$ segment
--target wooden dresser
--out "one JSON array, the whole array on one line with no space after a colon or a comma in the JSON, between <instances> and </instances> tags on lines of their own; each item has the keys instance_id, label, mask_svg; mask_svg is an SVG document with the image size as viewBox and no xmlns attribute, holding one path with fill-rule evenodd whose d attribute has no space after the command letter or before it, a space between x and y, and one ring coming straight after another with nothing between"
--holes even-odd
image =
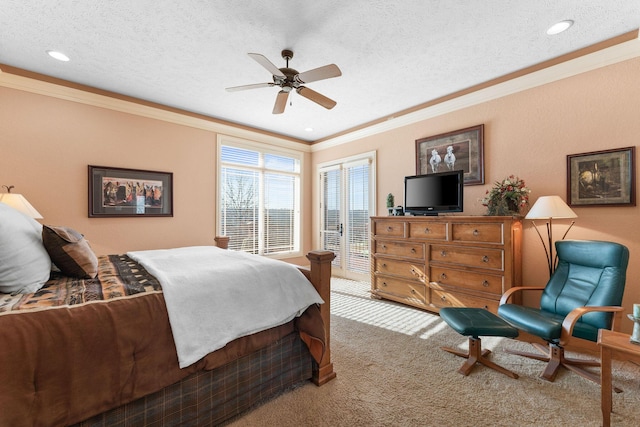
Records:
<instances>
[{"instance_id":1,"label":"wooden dresser","mask_svg":"<svg viewBox=\"0 0 640 427\"><path fill-rule=\"evenodd\" d=\"M374 297L392 300L436 312L442 307L482 307L496 313L501 295L510 287L521 286L521 250L522 224L519 218L500 216L448 216L418 217L408 216L371 217L371 290Z\"/></svg>"}]
</instances>

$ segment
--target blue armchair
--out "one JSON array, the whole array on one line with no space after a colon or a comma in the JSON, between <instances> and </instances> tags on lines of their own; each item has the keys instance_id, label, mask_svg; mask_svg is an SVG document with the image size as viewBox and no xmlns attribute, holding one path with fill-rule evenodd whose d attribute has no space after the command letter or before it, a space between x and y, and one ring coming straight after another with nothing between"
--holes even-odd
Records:
<instances>
[{"instance_id":1,"label":"blue armchair","mask_svg":"<svg viewBox=\"0 0 640 427\"><path fill-rule=\"evenodd\" d=\"M628 249L620 244L611 242L567 240L555 242L559 264L545 287L517 287L509 289L502 297L497 314L508 323L520 330L541 338L548 342L548 347L537 343L531 343L543 354L536 354L507 350L510 353L548 362L540 377L553 382L561 365L596 383L600 382L600 375L584 369L585 366L600 366L600 361L565 358L564 349L573 336L596 342L599 329L613 329L616 322L620 321L623 308L621 307L625 284L629 253ZM542 290L539 308L535 308L509 303L511 296L515 293L530 290Z\"/></svg>"}]
</instances>

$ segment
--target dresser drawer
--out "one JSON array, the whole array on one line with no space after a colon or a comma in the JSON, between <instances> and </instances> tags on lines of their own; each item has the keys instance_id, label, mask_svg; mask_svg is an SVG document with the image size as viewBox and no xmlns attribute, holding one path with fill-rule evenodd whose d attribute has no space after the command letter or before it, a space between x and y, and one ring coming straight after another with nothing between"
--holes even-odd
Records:
<instances>
[{"instance_id":1,"label":"dresser drawer","mask_svg":"<svg viewBox=\"0 0 640 427\"><path fill-rule=\"evenodd\" d=\"M373 232L375 236L396 237L404 237L405 222L399 221L386 221L382 220L374 222L374 228Z\"/></svg>"},{"instance_id":2,"label":"dresser drawer","mask_svg":"<svg viewBox=\"0 0 640 427\"><path fill-rule=\"evenodd\" d=\"M409 233L409 237L414 238L436 240L446 241L448 236L447 233L447 223L425 222L408 222Z\"/></svg>"},{"instance_id":3,"label":"dresser drawer","mask_svg":"<svg viewBox=\"0 0 640 427\"><path fill-rule=\"evenodd\" d=\"M430 245L430 258L432 262L452 264L486 269L490 269L504 271L504 251L501 249L479 248L473 248L456 246L434 245Z\"/></svg>"},{"instance_id":4,"label":"dresser drawer","mask_svg":"<svg viewBox=\"0 0 640 427\"><path fill-rule=\"evenodd\" d=\"M484 308L496 314L500 301L458 293L454 293L433 289L431 289L431 304L437 308L450 307L467 307Z\"/></svg>"},{"instance_id":5,"label":"dresser drawer","mask_svg":"<svg viewBox=\"0 0 640 427\"><path fill-rule=\"evenodd\" d=\"M430 280L440 285L460 287L466 289L491 293L499 296L504 293L503 289L504 277L499 275L494 275L478 272L463 271L450 269L438 266L431 267L431 276Z\"/></svg>"},{"instance_id":6,"label":"dresser drawer","mask_svg":"<svg viewBox=\"0 0 640 427\"><path fill-rule=\"evenodd\" d=\"M375 276L373 287L374 291L377 293L385 294L385 297L390 295L404 300L409 303L422 305L426 304L428 292L426 285L416 282L409 282L393 278L381 276Z\"/></svg>"},{"instance_id":7,"label":"dresser drawer","mask_svg":"<svg viewBox=\"0 0 640 427\"><path fill-rule=\"evenodd\" d=\"M501 223L486 224L482 223L452 223L452 241L469 242L477 242L502 244L504 243L503 234L503 224Z\"/></svg>"},{"instance_id":8,"label":"dresser drawer","mask_svg":"<svg viewBox=\"0 0 640 427\"><path fill-rule=\"evenodd\" d=\"M506 216L489 217L453 215L440 217L418 216L389 216L371 217L371 257L371 295L376 298L390 300L435 312L444 307L469 307L486 308L496 314L501 295L511 286L519 286L522 277L521 260L522 223L518 218Z\"/></svg>"},{"instance_id":9,"label":"dresser drawer","mask_svg":"<svg viewBox=\"0 0 640 427\"><path fill-rule=\"evenodd\" d=\"M402 242L386 241L375 241L375 253L386 255L392 255L423 260L425 253L425 248L423 243Z\"/></svg>"},{"instance_id":10,"label":"dresser drawer","mask_svg":"<svg viewBox=\"0 0 640 427\"><path fill-rule=\"evenodd\" d=\"M426 284L425 266L423 260L417 260L418 262L394 260L385 258L374 258L374 272L379 273L399 276L414 280L419 280Z\"/></svg>"}]
</instances>

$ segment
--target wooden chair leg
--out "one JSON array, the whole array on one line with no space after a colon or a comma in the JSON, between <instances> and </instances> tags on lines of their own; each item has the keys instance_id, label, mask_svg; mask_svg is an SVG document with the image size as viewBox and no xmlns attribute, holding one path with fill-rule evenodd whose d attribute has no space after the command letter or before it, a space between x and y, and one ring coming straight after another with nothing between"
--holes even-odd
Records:
<instances>
[{"instance_id":1,"label":"wooden chair leg","mask_svg":"<svg viewBox=\"0 0 640 427\"><path fill-rule=\"evenodd\" d=\"M551 346L549 353L548 362L543 372L540 377L548 381L553 382L555 379L559 370L560 366L562 366L562 355L563 353L559 347L555 346Z\"/></svg>"},{"instance_id":2,"label":"wooden chair leg","mask_svg":"<svg viewBox=\"0 0 640 427\"><path fill-rule=\"evenodd\" d=\"M527 352L509 349L503 350L508 353L542 361L549 361L549 349L537 343L531 343L532 346L540 351L541 354Z\"/></svg>"},{"instance_id":3,"label":"wooden chair leg","mask_svg":"<svg viewBox=\"0 0 640 427\"><path fill-rule=\"evenodd\" d=\"M512 350L506 350L509 354L514 354L542 361L547 362L545 368L540 377L548 381L553 382L556 377L560 367L562 366L581 376L600 385L600 374L594 373L583 369L582 366L589 366L600 367L600 361L570 358L566 358L564 354L564 348L550 343L547 348L538 343L530 343L537 349L546 355L542 355ZM614 386L613 389L617 394L623 391L619 387Z\"/></svg>"},{"instance_id":4,"label":"wooden chair leg","mask_svg":"<svg viewBox=\"0 0 640 427\"><path fill-rule=\"evenodd\" d=\"M483 350L481 346L481 339L479 338L469 337L468 346L469 349L467 353L463 352L447 347L441 347L441 349L456 355L467 359L463 365L458 370L458 372L466 376L468 376L476 364L479 363L504 374L512 378L517 379L518 375L498 365L487 358L487 356L492 352L489 350Z\"/></svg>"}]
</instances>

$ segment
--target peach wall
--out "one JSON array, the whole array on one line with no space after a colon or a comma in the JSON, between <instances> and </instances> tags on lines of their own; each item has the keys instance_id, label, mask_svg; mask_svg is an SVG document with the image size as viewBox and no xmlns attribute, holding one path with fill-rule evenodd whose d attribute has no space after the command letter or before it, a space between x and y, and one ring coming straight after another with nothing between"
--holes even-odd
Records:
<instances>
[{"instance_id":1,"label":"peach wall","mask_svg":"<svg viewBox=\"0 0 640 427\"><path fill-rule=\"evenodd\" d=\"M566 155L638 145L640 137L640 84L640 59L636 58L437 117L324 150L314 152L312 161L316 164L373 150L377 150L377 207L379 215L386 215L385 199L389 191L396 196L396 204L401 204L403 196L403 176L415 174L415 140L429 136L484 123L485 186L465 186L465 215L481 215L486 212L480 201L491 184L511 174L521 176L532 190L532 203L541 195L557 194L566 199ZM628 313L634 303L640 303L639 257L640 251L640 206L632 207L578 207L574 209L578 216L576 223L567 238L611 240L627 245L631 253L624 303ZM544 284L548 278L543 249L530 221L524 220L523 273L525 284L534 285ZM557 220L554 224L554 235L560 238L569 222ZM633 324L625 316L621 328L629 333ZM316 174L313 201L318 200ZM314 204L316 227L318 207Z\"/></svg>"},{"instance_id":2,"label":"peach wall","mask_svg":"<svg viewBox=\"0 0 640 427\"><path fill-rule=\"evenodd\" d=\"M42 223L75 227L85 234L98 254L188 245L212 244L215 231L215 173L216 132L209 131L0 86L0 185L15 185L15 191L24 194L44 216ZM541 195L566 194L566 155L620 147L637 146L640 133L640 86L636 83L640 70L640 59L633 59L441 116L304 156L307 172L303 180L302 226L304 252L317 247L318 185L315 165L328 161L377 150L377 210L384 214L386 193L395 193L397 205L402 203L402 177L415 173L415 139L485 123L485 185L465 187L465 215L480 215L485 212L479 201L492 182L512 173L521 176L533 190L532 201ZM174 218L87 218L87 168L88 164L174 172ZM613 240L629 246L631 254L624 304L629 312L632 303L640 303L638 254L640 250L639 207L607 208L575 208L579 217L569 238ZM529 221L525 221L524 253L524 276L526 285L546 282L545 261L539 240ZM565 223L557 221L556 236L564 232ZM631 332L631 321L623 320L623 330ZM307 263L303 256L289 261Z\"/></svg>"},{"instance_id":3,"label":"peach wall","mask_svg":"<svg viewBox=\"0 0 640 427\"><path fill-rule=\"evenodd\" d=\"M214 245L216 213L215 208L216 180L216 133L209 131L27 92L0 86L0 185L15 185L14 192L23 194L45 218L41 222L45 224L70 226L85 234L97 254L123 253L127 251L193 245ZM174 180L174 216L157 218L88 218L88 165L119 167L172 172ZM303 254L310 250L310 219L303 218ZM303 210L310 211L310 179L303 179ZM310 166L310 153L305 153L303 162ZM306 264L306 258L297 258L289 261Z\"/></svg>"}]
</instances>

